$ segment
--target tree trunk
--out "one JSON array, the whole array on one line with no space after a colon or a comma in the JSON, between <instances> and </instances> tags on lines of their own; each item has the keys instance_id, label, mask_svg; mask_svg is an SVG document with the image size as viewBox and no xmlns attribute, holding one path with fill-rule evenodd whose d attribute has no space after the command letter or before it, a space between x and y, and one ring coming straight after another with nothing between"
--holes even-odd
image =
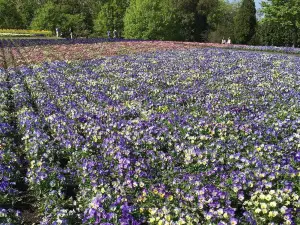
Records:
<instances>
[{"instance_id":1,"label":"tree trunk","mask_svg":"<svg viewBox=\"0 0 300 225\"><path fill-rule=\"evenodd\" d=\"M298 36L298 30L296 26L294 26L293 29L293 47L296 47L297 46Z\"/></svg>"}]
</instances>

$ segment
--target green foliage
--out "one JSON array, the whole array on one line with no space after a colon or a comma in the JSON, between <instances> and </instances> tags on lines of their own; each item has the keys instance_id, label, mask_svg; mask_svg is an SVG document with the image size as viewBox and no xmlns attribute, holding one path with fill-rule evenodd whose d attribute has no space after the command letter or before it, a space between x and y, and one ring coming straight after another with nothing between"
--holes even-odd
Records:
<instances>
[{"instance_id":1,"label":"green foliage","mask_svg":"<svg viewBox=\"0 0 300 225\"><path fill-rule=\"evenodd\" d=\"M39 7L40 6L39 1L33 0L21 0L23 1L18 1L14 2L15 5L22 19L24 26L24 28L28 28L30 25L36 11Z\"/></svg>"},{"instance_id":2,"label":"green foliage","mask_svg":"<svg viewBox=\"0 0 300 225\"><path fill-rule=\"evenodd\" d=\"M298 40L298 35L300 27L300 1L298 0L288 0L290 1L282 0L270 0L262 3L262 10L265 14L264 21L281 26L286 27L292 31L293 33L293 44L296 45Z\"/></svg>"},{"instance_id":3,"label":"green foliage","mask_svg":"<svg viewBox=\"0 0 300 225\"><path fill-rule=\"evenodd\" d=\"M226 39L230 37L233 41L235 39L234 36L234 17L236 14L238 8L236 4L231 4L222 0L220 0L219 3L218 7L208 16L208 25L209 23L211 29L210 30L209 36L208 38L209 42L221 42L221 39L224 38Z\"/></svg>"},{"instance_id":4,"label":"green foliage","mask_svg":"<svg viewBox=\"0 0 300 225\"><path fill-rule=\"evenodd\" d=\"M123 33L124 27L123 19L128 5L128 1L126 0L112 0L107 2L102 6L100 11L95 21L94 22L94 31L101 36L106 36L107 31L110 30L111 32L116 29L119 34Z\"/></svg>"},{"instance_id":5,"label":"green foliage","mask_svg":"<svg viewBox=\"0 0 300 225\"><path fill-rule=\"evenodd\" d=\"M159 40L177 40L181 39L180 34L181 27L179 23L179 19L178 12L174 6L173 8L172 0L132 0L129 7L126 12L124 20L124 33L126 38L154 39Z\"/></svg>"},{"instance_id":6,"label":"green foliage","mask_svg":"<svg viewBox=\"0 0 300 225\"><path fill-rule=\"evenodd\" d=\"M262 45L286 46L290 46L293 45L293 31L286 26L270 21L269 21L264 20L259 23L257 31L257 36L259 39L259 43Z\"/></svg>"},{"instance_id":7,"label":"green foliage","mask_svg":"<svg viewBox=\"0 0 300 225\"><path fill-rule=\"evenodd\" d=\"M69 29L72 28L74 36L84 36L91 35L95 37L106 37L108 30L112 31L116 29L119 37L146 39L167 40L200 41L220 42L222 38L231 37L233 43L268 45L296 45L300 43L299 37L300 21L300 0L266 0L262 4L263 19L258 25L254 0L244 0L234 3L230 3L226 0L96 0L0 0L0 29L10 28L41 29L51 30L55 34L55 28L59 27L64 37L69 37Z\"/></svg>"},{"instance_id":8,"label":"green foliage","mask_svg":"<svg viewBox=\"0 0 300 225\"><path fill-rule=\"evenodd\" d=\"M254 0L243 0L235 18L235 40L237 43L244 44L248 44L254 36L257 22L256 17L256 13L255 4Z\"/></svg>"},{"instance_id":9,"label":"green foliage","mask_svg":"<svg viewBox=\"0 0 300 225\"><path fill-rule=\"evenodd\" d=\"M178 29L178 31L183 40L190 41L195 40L195 35L196 31L195 29L196 25L197 13L197 1L193 0L173 0L172 2L176 8L179 19L178 23L180 27L180 29Z\"/></svg>"},{"instance_id":10,"label":"green foliage","mask_svg":"<svg viewBox=\"0 0 300 225\"><path fill-rule=\"evenodd\" d=\"M0 0L0 29L17 28L22 28L23 26L22 18L21 17L17 10L17 9L14 4L13 4L8 0Z\"/></svg>"},{"instance_id":11,"label":"green foliage","mask_svg":"<svg viewBox=\"0 0 300 225\"><path fill-rule=\"evenodd\" d=\"M42 6L44 7L39 8L31 24L31 29L45 29L54 31L57 26L65 37L69 37L69 29L72 28L74 35L87 35L87 25L85 22L85 16L83 13L79 13L75 11L74 4L72 8L71 5L57 5L52 2L48 2Z\"/></svg>"},{"instance_id":12,"label":"green foliage","mask_svg":"<svg viewBox=\"0 0 300 225\"><path fill-rule=\"evenodd\" d=\"M179 31L183 40L192 41L207 41L209 31L211 28L209 23L208 18L214 14L219 4L219 0L172 0L173 4L177 10L178 18L178 24L180 24L180 29Z\"/></svg>"},{"instance_id":13,"label":"green foliage","mask_svg":"<svg viewBox=\"0 0 300 225\"><path fill-rule=\"evenodd\" d=\"M50 30L54 31L57 25L58 25L62 18L62 16L59 9L58 8L53 2L48 2L42 7L38 9L32 22L31 23L31 28L34 29L43 29Z\"/></svg>"}]
</instances>

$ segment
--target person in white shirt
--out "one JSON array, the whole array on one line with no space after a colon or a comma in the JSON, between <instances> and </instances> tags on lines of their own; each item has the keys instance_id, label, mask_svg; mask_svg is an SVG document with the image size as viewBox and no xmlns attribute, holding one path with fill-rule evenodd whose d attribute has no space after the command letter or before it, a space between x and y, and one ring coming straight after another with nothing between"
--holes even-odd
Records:
<instances>
[{"instance_id":1,"label":"person in white shirt","mask_svg":"<svg viewBox=\"0 0 300 225\"><path fill-rule=\"evenodd\" d=\"M224 38L223 36L221 44L225 44L226 42Z\"/></svg>"},{"instance_id":2,"label":"person in white shirt","mask_svg":"<svg viewBox=\"0 0 300 225\"><path fill-rule=\"evenodd\" d=\"M230 36L227 41L227 44L231 44L231 41Z\"/></svg>"}]
</instances>

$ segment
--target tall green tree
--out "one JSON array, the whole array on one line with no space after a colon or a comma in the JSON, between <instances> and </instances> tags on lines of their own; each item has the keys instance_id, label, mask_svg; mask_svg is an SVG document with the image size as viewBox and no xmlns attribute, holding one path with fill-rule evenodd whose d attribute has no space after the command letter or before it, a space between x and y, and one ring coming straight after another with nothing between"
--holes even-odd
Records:
<instances>
[{"instance_id":1,"label":"tall green tree","mask_svg":"<svg viewBox=\"0 0 300 225\"><path fill-rule=\"evenodd\" d=\"M257 36L261 45L266 45L285 46L289 46L293 45L293 34L292 30L287 27L277 23L270 21L263 20L258 23Z\"/></svg>"},{"instance_id":2,"label":"tall green tree","mask_svg":"<svg viewBox=\"0 0 300 225\"><path fill-rule=\"evenodd\" d=\"M209 20L209 19L215 12L217 10L220 3L220 1L218 0L198 0L197 7L197 17L198 24L196 24L196 26L195 30L198 37L196 40L197 41L207 41L209 32L212 28L210 25Z\"/></svg>"},{"instance_id":3,"label":"tall green tree","mask_svg":"<svg viewBox=\"0 0 300 225\"><path fill-rule=\"evenodd\" d=\"M218 5L213 12L210 13L208 17L208 23L210 27L208 40L210 41L208 42L218 42L220 43L222 38L226 39L230 37L233 41L235 40L234 33L234 19L237 12L238 6L238 5L234 3L230 3L224 0L220 0Z\"/></svg>"},{"instance_id":4,"label":"tall green tree","mask_svg":"<svg viewBox=\"0 0 300 225\"><path fill-rule=\"evenodd\" d=\"M62 15L61 11L57 5L50 1L46 3L40 8L35 12L35 16L31 23L30 27L33 29L41 29L50 30L54 31L57 26L59 26L62 20Z\"/></svg>"},{"instance_id":5,"label":"tall green tree","mask_svg":"<svg viewBox=\"0 0 300 225\"><path fill-rule=\"evenodd\" d=\"M250 42L255 33L256 25L257 25L256 12L255 4L254 0L242 0L241 6L240 7L235 18L235 41L238 43L242 44L246 44Z\"/></svg>"},{"instance_id":6,"label":"tall green tree","mask_svg":"<svg viewBox=\"0 0 300 225\"><path fill-rule=\"evenodd\" d=\"M154 39L159 40L180 40L180 31L181 29L179 21L178 13L172 3L172 0L131 0L130 5L127 10L125 15L124 22L124 34L126 38Z\"/></svg>"},{"instance_id":7,"label":"tall green tree","mask_svg":"<svg viewBox=\"0 0 300 225\"><path fill-rule=\"evenodd\" d=\"M94 31L98 34L105 37L108 30L112 31L116 29L119 35L123 34L124 26L124 22L123 20L125 15L126 9L127 8L129 4L128 0L109 0L102 6L100 12L99 12L97 17L94 21Z\"/></svg>"},{"instance_id":8,"label":"tall green tree","mask_svg":"<svg viewBox=\"0 0 300 225\"><path fill-rule=\"evenodd\" d=\"M206 41L208 38L208 33L211 28L208 19L215 11L219 4L219 0L172 0L173 4L176 9L179 19L178 23L180 24L180 31L183 36L183 40L190 41Z\"/></svg>"},{"instance_id":9,"label":"tall green tree","mask_svg":"<svg viewBox=\"0 0 300 225\"><path fill-rule=\"evenodd\" d=\"M269 0L265 2L262 2L262 10L265 16L264 15L264 20L269 22L272 23L278 24L287 28L291 30L293 34L293 45L296 46L297 44L300 27L300 1L298 0Z\"/></svg>"},{"instance_id":10,"label":"tall green tree","mask_svg":"<svg viewBox=\"0 0 300 225\"><path fill-rule=\"evenodd\" d=\"M12 4L15 5L16 8L20 15L21 16L24 27L24 28L28 28L30 26L31 22L34 17L35 12L42 4L42 2L37 0L11 0Z\"/></svg>"},{"instance_id":11,"label":"tall green tree","mask_svg":"<svg viewBox=\"0 0 300 225\"><path fill-rule=\"evenodd\" d=\"M18 11L15 5L9 0L0 0L0 28L4 29L17 28L22 28L24 27L23 22L21 16Z\"/></svg>"}]
</instances>

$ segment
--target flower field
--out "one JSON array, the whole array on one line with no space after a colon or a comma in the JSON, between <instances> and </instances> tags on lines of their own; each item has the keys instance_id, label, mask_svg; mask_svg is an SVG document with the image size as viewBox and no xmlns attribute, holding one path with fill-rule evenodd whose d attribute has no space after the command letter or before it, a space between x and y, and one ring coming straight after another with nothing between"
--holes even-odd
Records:
<instances>
[{"instance_id":1,"label":"flower field","mask_svg":"<svg viewBox=\"0 0 300 225\"><path fill-rule=\"evenodd\" d=\"M300 224L300 57L251 52L217 48L199 48L182 46L172 50L166 47L156 51L146 52L147 44L135 45L120 42L119 49L123 46L125 50L123 55L97 58L93 51L73 53L92 54L82 61L66 58L34 65L24 47L14 47L10 56L2 47L2 63L7 69L0 69L0 167L1 171L0 192L0 224L44 224L159 225L222 225L248 224L252 225L277 224ZM24 63L16 62L19 57Z\"/></svg>"},{"instance_id":2,"label":"flower field","mask_svg":"<svg viewBox=\"0 0 300 225\"><path fill-rule=\"evenodd\" d=\"M170 50L180 50L213 46L214 47L220 47L221 44L203 43L160 41L142 41L132 40L110 39L75 39L71 40L63 39L37 39L27 40L22 39L18 40L6 40L0 41L0 45L5 53L6 59L7 67L14 67L24 65L55 61L67 60L68 61L94 59L106 56L124 55L140 53L161 51ZM1 60L0 62L0 68L1 66Z\"/></svg>"}]
</instances>

